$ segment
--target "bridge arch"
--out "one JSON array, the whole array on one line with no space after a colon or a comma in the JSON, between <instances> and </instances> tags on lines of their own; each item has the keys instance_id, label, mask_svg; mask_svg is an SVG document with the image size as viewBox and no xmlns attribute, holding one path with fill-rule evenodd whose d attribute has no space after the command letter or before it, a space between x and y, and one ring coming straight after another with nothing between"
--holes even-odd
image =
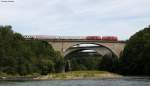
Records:
<instances>
[{"instance_id":1,"label":"bridge arch","mask_svg":"<svg viewBox=\"0 0 150 86\"><path fill-rule=\"evenodd\" d=\"M105 41L83 41L69 40L47 40L49 44L51 44L53 48L57 51L60 51L63 56L65 56L68 51L66 50L71 49L69 48L75 45L82 44L93 44L100 45L106 47L110 50L119 58L121 54L122 50L123 51L126 44L126 42L118 42L120 41L116 42L111 42L107 41L109 42Z\"/></svg>"},{"instance_id":2,"label":"bridge arch","mask_svg":"<svg viewBox=\"0 0 150 86\"><path fill-rule=\"evenodd\" d=\"M109 47L105 45L97 43L80 43L76 44L72 46L71 46L67 49L66 49L64 53L64 57L65 57L71 53L81 50L94 50L99 54L103 56L107 54L111 55L112 56L118 57L117 53ZM79 46L83 44L92 44L96 46L88 47L79 47ZM76 46L78 47L74 47L75 46Z\"/></svg>"}]
</instances>

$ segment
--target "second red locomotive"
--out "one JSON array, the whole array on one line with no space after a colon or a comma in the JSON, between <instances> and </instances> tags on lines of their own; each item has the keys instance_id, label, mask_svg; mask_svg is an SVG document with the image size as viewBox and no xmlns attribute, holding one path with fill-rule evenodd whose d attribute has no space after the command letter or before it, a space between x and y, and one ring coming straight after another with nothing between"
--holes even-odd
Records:
<instances>
[{"instance_id":1,"label":"second red locomotive","mask_svg":"<svg viewBox=\"0 0 150 86\"><path fill-rule=\"evenodd\" d=\"M115 36L101 36L103 37L99 36L88 36L87 35L86 40L98 40L111 41L118 41L118 38Z\"/></svg>"}]
</instances>

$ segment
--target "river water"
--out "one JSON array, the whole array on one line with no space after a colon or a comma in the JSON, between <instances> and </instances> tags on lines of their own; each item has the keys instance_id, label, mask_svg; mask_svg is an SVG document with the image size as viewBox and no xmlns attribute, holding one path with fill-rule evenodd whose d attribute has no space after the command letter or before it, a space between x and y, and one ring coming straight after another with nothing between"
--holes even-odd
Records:
<instances>
[{"instance_id":1,"label":"river water","mask_svg":"<svg viewBox=\"0 0 150 86\"><path fill-rule=\"evenodd\" d=\"M150 86L150 78L146 78L130 77L123 77L125 78L113 79L99 79L89 80L91 79L87 80L89 79L85 80L53 80L37 81L0 81L0 86Z\"/></svg>"}]
</instances>

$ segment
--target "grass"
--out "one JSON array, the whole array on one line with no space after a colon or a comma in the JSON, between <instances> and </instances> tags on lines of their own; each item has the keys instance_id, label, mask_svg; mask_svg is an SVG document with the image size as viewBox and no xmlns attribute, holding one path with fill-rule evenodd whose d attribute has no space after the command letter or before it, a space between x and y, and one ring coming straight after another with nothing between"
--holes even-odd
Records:
<instances>
[{"instance_id":1,"label":"grass","mask_svg":"<svg viewBox=\"0 0 150 86\"><path fill-rule=\"evenodd\" d=\"M112 73L105 71L70 71L72 72L58 73L51 73L45 76L42 76L34 79L82 79L97 78L113 78L122 77L120 75Z\"/></svg>"},{"instance_id":2,"label":"grass","mask_svg":"<svg viewBox=\"0 0 150 86\"><path fill-rule=\"evenodd\" d=\"M58 73L50 73L47 75L43 75L35 74L23 76L15 75L10 75L0 72L0 76L1 78L6 77L6 80L10 78L12 79L10 80L17 80L15 79L20 80L28 79L39 80L63 80L78 79L90 79L105 78L119 78L123 76L116 74L105 71L70 71L72 72ZM15 78L18 77L20 78Z\"/></svg>"}]
</instances>

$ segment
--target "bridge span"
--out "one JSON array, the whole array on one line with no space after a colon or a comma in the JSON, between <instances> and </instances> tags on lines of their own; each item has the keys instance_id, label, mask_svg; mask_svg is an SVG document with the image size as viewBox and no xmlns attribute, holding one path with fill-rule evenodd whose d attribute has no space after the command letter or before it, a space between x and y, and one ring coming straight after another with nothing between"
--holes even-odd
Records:
<instances>
[{"instance_id":1,"label":"bridge span","mask_svg":"<svg viewBox=\"0 0 150 86\"><path fill-rule=\"evenodd\" d=\"M50 44L51 44L53 48L57 51L60 51L63 56L65 56L70 53L76 50L82 49L85 50L83 49L87 50L85 49L90 49L92 48L82 47L83 48L79 47L72 47L75 46L83 44L93 44L98 46L93 48L92 49L96 51L97 51L103 55L105 53L101 51L100 48L100 46L104 48L101 48L102 49L108 49L110 51L119 58L122 52L123 51L126 44L126 42L124 41L117 41L101 40L93 40L81 39L76 37L76 39L68 38L70 39L54 38L56 39L50 38L51 39L46 38L42 38L42 39L35 38L35 40L39 40L46 41Z\"/></svg>"},{"instance_id":2,"label":"bridge span","mask_svg":"<svg viewBox=\"0 0 150 86\"><path fill-rule=\"evenodd\" d=\"M63 56L65 56L70 53L71 53L72 49L75 49L72 51L79 49L91 49L86 47L79 48L81 47L77 47L71 48L74 46L82 44L89 44L100 45L96 47L92 50L96 50L96 52L98 48L99 50L99 46L102 46L106 48L111 51L115 55L119 58L122 52L123 51L126 44L126 42L120 41L105 41L91 40L45 40L49 42L48 43L52 45L55 50L60 51Z\"/></svg>"}]
</instances>

